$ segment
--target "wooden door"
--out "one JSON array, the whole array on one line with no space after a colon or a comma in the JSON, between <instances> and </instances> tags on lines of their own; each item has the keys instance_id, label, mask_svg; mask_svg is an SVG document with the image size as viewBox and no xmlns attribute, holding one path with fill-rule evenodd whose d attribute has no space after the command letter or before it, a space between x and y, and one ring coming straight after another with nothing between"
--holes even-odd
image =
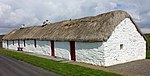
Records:
<instances>
[{"instance_id":1,"label":"wooden door","mask_svg":"<svg viewBox=\"0 0 150 76\"><path fill-rule=\"evenodd\" d=\"M54 41L52 39L51 44L51 56L55 56L54 49Z\"/></svg>"},{"instance_id":2,"label":"wooden door","mask_svg":"<svg viewBox=\"0 0 150 76\"><path fill-rule=\"evenodd\" d=\"M75 41L70 41L70 50L71 56L71 60L75 61L76 60L75 51Z\"/></svg>"}]
</instances>

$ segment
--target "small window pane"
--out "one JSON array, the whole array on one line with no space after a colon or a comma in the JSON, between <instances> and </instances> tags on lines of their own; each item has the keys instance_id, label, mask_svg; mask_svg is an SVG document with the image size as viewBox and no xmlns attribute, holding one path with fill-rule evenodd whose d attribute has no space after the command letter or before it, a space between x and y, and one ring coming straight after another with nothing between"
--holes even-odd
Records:
<instances>
[{"instance_id":1,"label":"small window pane","mask_svg":"<svg viewBox=\"0 0 150 76\"><path fill-rule=\"evenodd\" d=\"M123 49L123 44L120 44L120 50Z\"/></svg>"}]
</instances>

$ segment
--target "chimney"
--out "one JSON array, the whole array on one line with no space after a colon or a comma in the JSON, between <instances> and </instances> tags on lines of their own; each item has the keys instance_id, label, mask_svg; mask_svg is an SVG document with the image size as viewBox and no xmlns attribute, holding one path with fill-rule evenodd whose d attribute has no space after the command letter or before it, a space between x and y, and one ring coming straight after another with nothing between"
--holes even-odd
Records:
<instances>
[{"instance_id":1,"label":"chimney","mask_svg":"<svg viewBox=\"0 0 150 76\"><path fill-rule=\"evenodd\" d=\"M20 29L24 28L25 26L25 24L22 24Z\"/></svg>"},{"instance_id":2,"label":"chimney","mask_svg":"<svg viewBox=\"0 0 150 76\"><path fill-rule=\"evenodd\" d=\"M43 27L49 24L50 22L48 20L46 20L44 21L43 22L42 28Z\"/></svg>"}]
</instances>

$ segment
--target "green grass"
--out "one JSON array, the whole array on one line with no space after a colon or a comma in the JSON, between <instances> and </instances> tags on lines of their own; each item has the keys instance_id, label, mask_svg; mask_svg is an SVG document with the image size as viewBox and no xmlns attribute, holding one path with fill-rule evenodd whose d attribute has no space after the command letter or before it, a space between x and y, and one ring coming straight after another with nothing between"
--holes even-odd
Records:
<instances>
[{"instance_id":1,"label":"green grass","mask_svg":"<svg viewBox=\"0 0 150 76\"><path fill-rule=\"evenodd\" d=\"M145 34L147 41L147 49L150 50L150 34Z\"/></svg>"},{"instance_id":2,"label":"green grass","mask_svg":"<svg viewBox=\"0 0 150 76\"><path fill-rule=\"evenodd\" d=\"M31 64L45 69L50 71L58 73L65 76L120 76L120 75L113 73L103 71L99 70L92 69L83 67L76 65L66 63L62 63L58 61L55 61L47 59L34 56L21 53L13 51L9 51L9 50L2 49L1 51L0 49L0 54L6 55L14 58L18 60L20 60Z\"/></svg>"},{"instance_id":3,"label":"green grass","mask_svg":"<svg viewBox=\"0 0 150 76\"><path fill-rule=\"evenodd\" d=\"M0 48L2 48L2 42L0 42Z\"/></svg>"},{"instance_id":4,"label":"green grass","mask_svg":"<svg viewBox=\"0 0 150 76\"><path fill-rule=\"evenodd\" d=\"M2 42L2 37L5 35L0 35L0 42Z\"/></svg>"},{"instance_id":5,"label":"green grass","mask_svg":"<svg viewBox=\"0 0 150 76\"><path fill-rule=\"evenodd\" d=\"M147 50L146 54L146 58L149 59L150 59L150 50Z\"/></svg>"},{"instance_id":6,"label":"green grass","mask_svg":"<svg viewBox=\"0 0 150 76\"><path fill-rule=\"evenodd\" d=\"M147 40L147 47L146 58L149 59L150 59L150 34L145 34L145 36Z\"/></svg>"}]
</instances>

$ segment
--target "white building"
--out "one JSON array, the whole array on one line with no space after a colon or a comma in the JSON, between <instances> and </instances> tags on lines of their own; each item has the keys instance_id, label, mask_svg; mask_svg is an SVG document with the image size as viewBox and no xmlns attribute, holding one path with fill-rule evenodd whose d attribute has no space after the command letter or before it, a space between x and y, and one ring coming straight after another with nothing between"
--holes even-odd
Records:
<instances>
[{"instance_id":1,"label":"white building","mask_svg":"<svg viewBox=\"0 0 150 76\"><path fill-rule=\"evenodd\" d=\"M3 48L17 50L17 47L22 47L24 51L38 53L40 54L54 56L64 58L69 60L73 60L79 62L83 62L101 66L109 66L113 65L132 61L136 60L145 59L146 55L146 41L144 37L128 13L124 12L125 11L117 10L119 11L114 11L102 14L95 16L86 17L78 19L72 20L68 20L49 24L43 27L39 26L26 27L22 29L16 29L12 31L3 37Z\"/></svg>"}]
</instances>

